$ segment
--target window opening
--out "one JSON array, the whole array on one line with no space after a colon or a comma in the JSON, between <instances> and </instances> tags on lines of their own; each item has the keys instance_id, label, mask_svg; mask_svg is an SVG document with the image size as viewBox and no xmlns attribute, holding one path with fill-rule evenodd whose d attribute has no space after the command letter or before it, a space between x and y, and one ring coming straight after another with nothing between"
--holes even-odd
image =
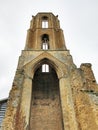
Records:
<instances>
[{"instance_id":1,"label":"window opening","mask_svg":"<svg viewBox=\"0 0 98 130\"><path fill-rule=\"evenodd\" d=\"M45 33L42 37L42 49L44 50L48 50L49 48L49 43L48 45L49 41L49 36L46 34Z\"/></svg>"},{"instance_id":2,"label":"window opening","mask_svg":"<svg viewBox=\"0 0 98 130\"><path fill-rule=\"evenodd\" d=\"M42 49L44 50L48 50L48 44L47 43L43 43L43 45Z\"/></svg>"},{"instance_id":3,"label":"window opening","mask_svg":"<svg viewBox=\"0 0 98 130\"><path fill-rule=\"evenodd\" d=\"M42 28L48 28L48 21L47 20L43 20L42 23Z\"/></svg>"},{"instance_id":4,"label":"window opening","mask_svg":"<svg viewBox=\"0 0 98 130\"><path fill-rule=\"evenodd\" d=\"M49 65L47 64L43 64L42 67L42 72L48 73L49 71Z\"/></svg>"},{"instance_id":5,"label":"window opening","mask_svg":"<svg viewBox=\"0 0 98 130\"><path fill-rule=\"evenodd\" d=\"M48 28L48 18L49 17L46 16L42 17L42 28Z\"/></svg>"}]
</instances>

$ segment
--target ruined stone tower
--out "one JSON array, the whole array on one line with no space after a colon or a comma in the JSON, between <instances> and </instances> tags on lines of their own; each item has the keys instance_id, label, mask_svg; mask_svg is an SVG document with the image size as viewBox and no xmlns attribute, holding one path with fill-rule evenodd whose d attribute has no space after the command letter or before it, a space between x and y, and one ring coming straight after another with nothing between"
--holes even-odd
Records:
<instances>
[{"instance_id":1,"label":"ruined stone tower","mask_svg":"<svg viewBox=\"0 0 98 130\"><path fill-rule=\"evenodd\" d=\"M19 57L19 61L18 65L11 90L9 95L5 117L2 124L2 130L98 130L98 88L90 63L81 64L80 68L77 68L73 61L71 56L69 50L67 50L62 29L60 28L60 24L57 16L51 13L39 13L35 16L33 16L30 24L30 28L28 29L26 43L25 48L22 52L21 56Z\"/></svg>"}]
</instances>

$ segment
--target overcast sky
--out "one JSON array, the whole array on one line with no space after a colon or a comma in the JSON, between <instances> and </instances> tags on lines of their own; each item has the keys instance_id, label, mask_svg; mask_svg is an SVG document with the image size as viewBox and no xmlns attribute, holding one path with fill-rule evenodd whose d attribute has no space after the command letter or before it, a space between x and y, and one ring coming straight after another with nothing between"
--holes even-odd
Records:
<instances>
[{"instance_id":1,"label":"overcast sky","mask_svg":"<svg viewBox=\"0 0 98 130\"><path fill-rule=\"evenodd\" d=\"M36 15L39 12L51 12L55 14L53 15L58 15L59 17L61 28L63 29L67 48L69 49L71 54L73 57L74 63L79 67L81 63L92 63L92 68L97 81L98 81L98 57L97 59L98 51L98 0L0 0L0 99L8 97L12 84L14 77L16 69L18 63L18 59L21 54L21 50L23 50L24 49L27 31L29 27L31 18L32 15Z\"/></svg>"}]
</instances>

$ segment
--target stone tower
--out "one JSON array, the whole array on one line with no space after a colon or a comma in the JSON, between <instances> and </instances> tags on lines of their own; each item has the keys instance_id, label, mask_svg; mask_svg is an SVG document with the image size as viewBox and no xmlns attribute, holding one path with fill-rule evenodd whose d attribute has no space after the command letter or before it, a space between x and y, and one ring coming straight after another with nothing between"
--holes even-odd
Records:
<instances>
[{"instance_id":1,"label":"stone tower","mask_svg":"<svg viewBox=\"0 0 98 130\"><path fill-rule=\"evenodd\" d=\"M60 28L60 24L57 16L51 13L39 13L35 16L32 16L32 19L30 23L30 27L27 32L27 35L25 48L22 52L21 56L19 58L18 66L16 72L13 83L12 88L9 95L5 117L2 124L2 130L98 130L98 86L95 79L90 63L81 64L80 68L77 68L73 62L72 57L70 54L69 50L67 50L62 29Z\"/></svg>"}]
</instances>

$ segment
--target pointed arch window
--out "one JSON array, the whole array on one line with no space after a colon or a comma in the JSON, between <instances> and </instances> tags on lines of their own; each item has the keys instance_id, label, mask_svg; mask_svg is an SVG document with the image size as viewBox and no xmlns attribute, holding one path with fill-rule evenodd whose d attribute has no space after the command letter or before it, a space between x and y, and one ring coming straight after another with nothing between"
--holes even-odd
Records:
<instances>
[{"instance_id":1,"label":"pointed arch window","mask_svg":"<svg viewBox=\"0 0 98 130\"><path fill-rule=\"evenodd\" d=\"M47 34L43 34L45 35L42 35L42 49L44 50L48 50L49 48L49 36Z\"/></svg>"},{"instance_id":2,"label":"pointed arch window","mask_svg":"<svg viewBox=\"0 0 98 130\"><path fill-rule=\"evenodd\" d=\"M48 28L48 18L49 17L46 16L42 17L42 28Z\"/></svg>"}]
</instances>

